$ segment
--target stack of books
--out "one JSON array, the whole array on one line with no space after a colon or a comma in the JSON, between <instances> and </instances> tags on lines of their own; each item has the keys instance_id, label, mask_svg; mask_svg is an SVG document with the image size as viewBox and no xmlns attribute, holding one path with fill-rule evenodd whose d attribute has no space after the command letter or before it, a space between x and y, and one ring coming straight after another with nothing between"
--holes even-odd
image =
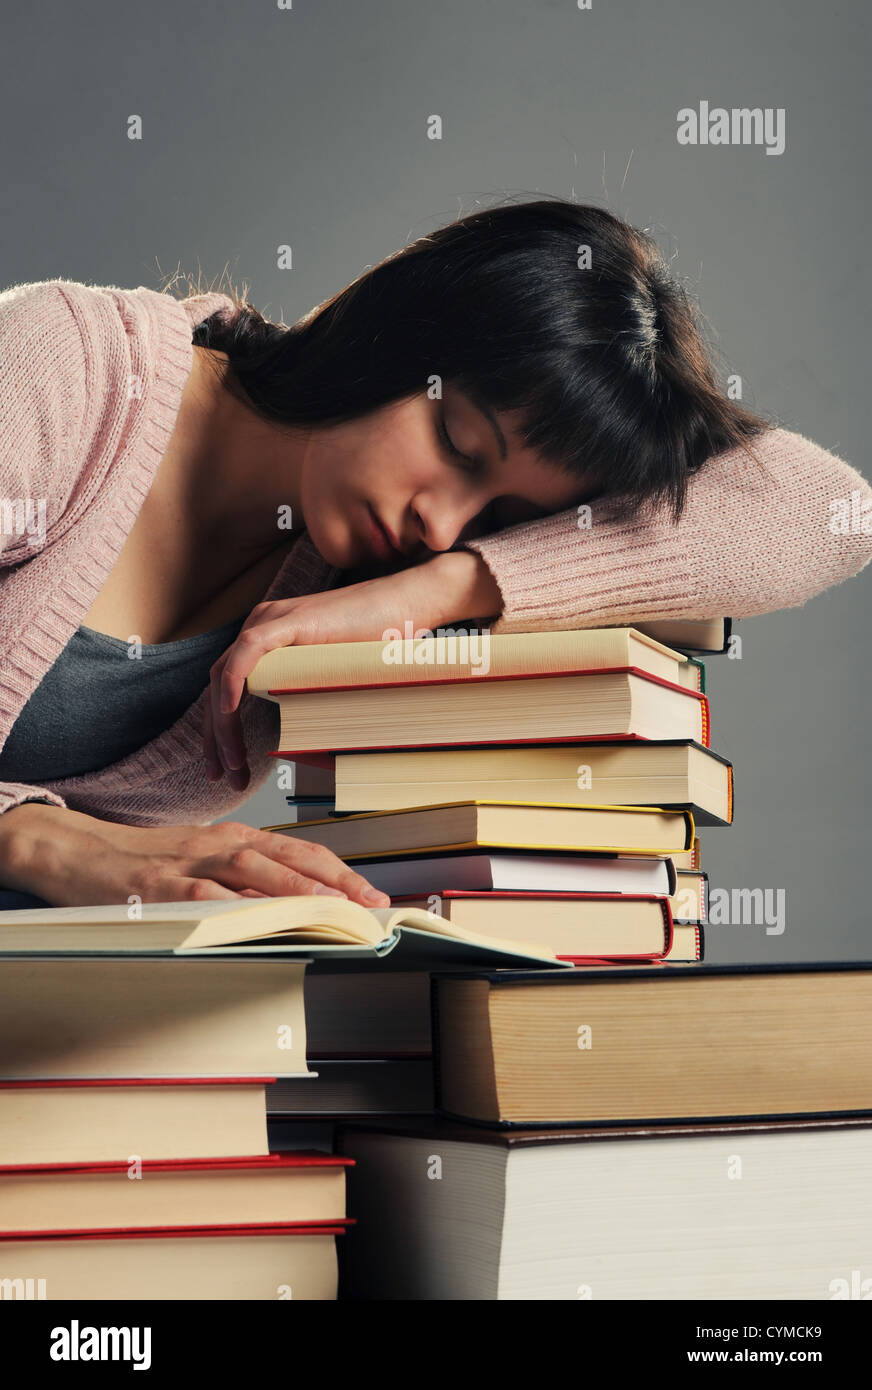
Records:
<instances>
[{"instance_id":1,"label":"stack of books","mask_svg":"<svg viewBox=\"0 0 872 1390\"><path fill-rule=\"evenodd\" d=\"M732 767L710 747L710 724L702 664L640 630L625 628L497 635L468 633L279 649L261 659L248 681L249 690L280 704L280 756L295 783L289 799L297 820L265 828L327 845L399 904L422 907L478 934L523 939L578 965L603 960L692 962L702 959L706 893L694 825L729 825L733 812Z\"/></svg>"},{"instance_id":2,"label":"stack of books","mask_svg":"<svg viewBox=\"0 0 872 1390\"><path fill-rule=\"evenodd\" d=\"M438 1119L387 1119L349 1125L337 1135L337 1151L356 1160L349 1182L349 1207L357 1221L346 1251L345 1290L354 1298L697 1300L701 1298L859 1298L872 1243L868 1180L872 1157L872 965L866 962L775 967L702 965L693 971L642 966L532 973L509 972L434 979Z\"/></svg>"},{"instance_id":3,"label":"stack of books","mask_svg":"<svg viewBox=\"0 0 872 1390\"><path fill-rule=\"evenodd\" d=\"M356 1160L349 1176L349 1206L357 1225L345 1247L345 1293L356 1299L846 1298L872 1234L865 1184L872 1153L872 1052L868 1049L872 970L867 964L759 968L702 964L706 890L694 827L732 822L732 767L711 749L702 666L649 631L612 629L490 638L487 654L420 637L388 657L388 643L296 649L265 657L248 685L282 707L280 757L295 764L294 823L268 828L329 845L399 903L421 906L477 933L516 936L550 950L569 969L433 971L428 1008L419 974L307 981L310 1024L338 1066L407 1066L409 1039L430 1040L433 1096L417 1116L390 1091L370 1084L334 1134L334 1151Z\"/></svg>"},{"instance_id":4,"label":"stack of books","mask_svg":"<svg viewBox=\"0 0 872 1390\"><path fill-rule=\"evenodd\" d=\"M454 633L278 649L261 659L248 679L248 691L279 704L279 779L296 819L267 829L327 845L400 906L435 912L449 926L493 941L510 938L579 968L601 960L690 963L702 959L706 892L694 824L728 824L732 817L732 767L709 748L709 715L702 664L647 632L626 628L499 635ZM318 1090L280 1082L267 1095L274 1131L297 1143L317 1107L318 1142L332 1143L331 1124L345 1116L432 1113L435 1105L429 1002L421 972L398 975L395 967L377 979L311 973L307 986L311 1062L321 1080Z\"/></svg>"},{"instance_id":5,"label":"stack of books","mask_svg":"<svg viewBox=\"0 0 872 1390\"><path fill-rule=\"evenodd\" d=\"M313 1011L322 1044L366 1024L361 994L355 1012L335 987L346 971L379 973L398 963L397 977L426 985L432 968L555 967L554 955L476 936L416 908L369 910L343 899L313 896L10 911L0 914L0 1278L5 1297L28 1299L335 1299L338 1275L337 1238L346 1232L345 1173L353 1160L335 1155L305 1123L269 1142L267 1097L285 1088L297 1112L313 1122L329 1114L370 1113L348 1068L322 1076L308 1064L304 981L308 968L325 972L320 995L313 979ZM377 1040L415 1030L415 1018L397 992L394 1022L375 1028ZM382 1088L375 1113L403 1110ZM422 1110L420 1077L408 1108ZM432 1089L429 1058L425 1085Z\"/></svg>"},{"instance_id":6,"label":"stack of books","mask_svg":"<svg viewBox=\"0 0 872 1390\"><path fill-rule=\"evenodd\" d=\"M270 1154L267 1131L265 1088L284 1072L312 1082L306 1063L302 962L216 957L215 952L173 954L198 925L180 904L174 910L145 907L141 923L129 921L126 907L40 910L0 915L0 1276L7 1297L59 1299L335 1299L337 1282L336 1239L349 1225L345 1207L345 1159L322 1152Z\"/></svg>"},{"instance_id":7,"label":"stack of books","mask_svg":"<svg viewBox=\"0 0 872 1390\"><path fill-rule=\"evenodd\" d=\"M872 1156L872 964L866 962L755 967L704 965L692 970L637 967L441 975L433 980L439 1119L388 1119L346 1126L336 1139L340 1153L355 1159L348 1200L358 1224L347 1248L346 1288L351 1297L369 1299L841 1299L865 1297L872 1227L868 1180Z\"/></svg>"}]
</instances>

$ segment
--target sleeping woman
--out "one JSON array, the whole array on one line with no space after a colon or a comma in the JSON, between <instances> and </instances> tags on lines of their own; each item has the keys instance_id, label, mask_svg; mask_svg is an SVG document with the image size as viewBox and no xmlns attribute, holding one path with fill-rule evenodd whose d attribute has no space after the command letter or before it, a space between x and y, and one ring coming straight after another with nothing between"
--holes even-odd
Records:
<instances>
[{"instance_id":1,"label":"sleeping woman","mask_svg":"<svg viewBox=\"0 0 872 1390\"><path fill-rule=\"evenodd\" d=\"M474 619L496 633L756 614L796 604L860 571L872 554L868 529L831 526L834 507L855 496L867 515L872 491L856 470L813 442L749 411L721 381L692 301L648 235L603 209L548 198L479 210L405 246L290 327L268 321L239 294L162 292L52 280L13 286L0 296L0 888L55 905L329 892L375 907L389 900L324 847L227 820L272 773L277 708L245 694L245 679L261 655L282 645L375 639L410 620L418 630Z\"/></svg>"}]
</instances>

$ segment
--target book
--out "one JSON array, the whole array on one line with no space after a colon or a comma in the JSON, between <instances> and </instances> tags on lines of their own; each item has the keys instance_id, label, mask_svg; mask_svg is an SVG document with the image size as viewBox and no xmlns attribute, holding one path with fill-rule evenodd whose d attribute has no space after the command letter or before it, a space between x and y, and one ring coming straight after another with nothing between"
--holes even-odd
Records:
<instances>
[{"instance_id":1,"label":"book","mask_svg":"<svg viewBox=\"0 0 872 1390\"><path fill-rule=\"evenodd\" d=\"M319 973L306 975L306 1012L308 1056L323 1059L380 1059L392 1057L429 1057L431 1053L430 981L426 971L398 971L364 975L357 973Z\"/></svg>"},{"instance_id":2,"label":"book","mask_svg":"<svg viewBox=\"0 0 872 1390\"><path fill-rule=\"evenodd\" d=\"M394 1114L432 1112L434 1108L433 1062L431 1057L383 1057L370 1059L356 1058L313 1059L312 1064L318 1078L315 1087L292 1080L278 1080L266 1090L267 1112L271 1125L276 1119L346 1117L350 1115Z\"/></svg>"},{"instance_id":3,"label":"book","mask_svg":"<svg viewBox=\"0 0 872 1390\"><path fill-rule=\"evenodd\" d=\"M311 754L327 759L342 750L518 743L569 742L595 739L692 740L709 747L710 723L708 698L702 693L631 668L608 671L579 670L552 676L484 676L463 680L445 678L331 689L304 689L265 695L280 706L279 757L305 761Z\"/></svg>"},{"instance_id":4,"label":"book","mask_svg":"<svg viewBox=\"0 0 872 1390\"><path fill-rule=\"evenodd\" d=\"M670 906L675 924L701 924L707 920L708 875L700 871L681 869L676 871L676 884L674 892L670 897Z\"/></svg>"},{"instance_id":5,"label":"book","mask_svg":"<svg viewBox=\"0 0 872 1390\"><path fill-rule=\"evenodd\" d=\"M671 852L670 856L676 871L687 870L699 871L701 864L701 850L699 838L694 836L693 840L686 850Z\"/></svg>"},{"instance_id":6,"label":"book","mask_svg":"<svg viewBox=\"0 0 872 1390\"><path fill-rule=\"evenodd\" d=\"M457 854L413 855L395 859L363 859L365 877L376 887L394 897L410 895L440 895L450 890L497 891L559 891L601 893L625 893L671 895L677 889L677 879L671 858L615 856L482 853L469 851Z\"/></svg>"},{"instance_id":7,"label":"book","mask_svg":"<svg viewBox=\"0 0 872 1390\"><path fill-rule=\"evenodd\" d=\"M335 803L332 799L328 801L302 800L286 797L286 803L289 809L287 813L289 822L304 822L314 819L321 819L336 814Z\"/></svg>"},{"instance_id":8,"label":"book","mask_svg":"<svg viewBox=\"0 0 872 1390\"><path fill-rule=\"evenodd\" d=\"M349 753L338 753L335 760L335 811L355 812L490 798L536 802L560 802L572 805L599 804L636 805L691 809L696 824L730 824L733 813L733 776L730 761L695 742L674 740L651 743L610 742Z\"/></svg>"},{"instance_id":9,"label":"book","mask_svg":"<svg viewBox=\"0 0 872 1390\"><path fill-rule=\"evenodd\" d=\"M208 1228L90 1231L36 1232L9 1238L0 1236L0 1265L16 1274L11 1281L15 1297L70 1301L76 1305L89 1300L137 1301L154 1300L331 1300L336 1298L338 1279L336 1238L345 1232L348 1223L308 1226L300 1224L270 1227Z\"/></svg>"},{"instance_id":10,"label":"book","mask_svg":"<svg viewBox=\"0 0 872 1390\"><path fill-rule=\"evenodd\" d=\"M303 992L305 964L297 961L162 959L46 956L40 959L7 957L0 965L0 1078L10 1080L116 1079L307 1075L305 1014ZM0 938L20 928L7 927L0 917ZM43 928L32 926L36 938L29 949L35 950ZM66 929L75 937L77 930L65 916ZM31 910L38 916L64 909Z\"/></svg>"},{"instance_id":11,"label":"book","mask_svg":"<svg viewBox=\"0 0 872 1390\"><path fill-rule=\"evenodd\" d=\"M348 1210L357 1222L345 1249L342 1297L365 1300L594 1300L594 1306L613 1300L827 1300L861 1263L858 1252L872 1248L872 1216L867 1179L872 1168L872 1128L867 1120L786 1120L752 1123L498 1131L411 1116L410 1119L343 1123L335 1139L341 1152L355 1160L348 1182Z\"/></svg>"},{"instance_id":12,"label":"book","mask_svg":"<svg viewBox=\"0 0 872 1390\"><path fill-rule=\"evenodd\" d=\"M593 960L662 958L671 950L674 924L667 898L634 894L612 895L566 892L483 892L446 890L439 898L439 913L445 920L483 936L510 928L553 950L558 957L578 965ZM428 900L409 898L409 906L421 905Z\"/></svg>"},{"instance_id":13,"label":"book","mask_svg":"<svg viewBox=\"0 0 872 1390\"><path fill-rule=\"evenodd\" d=\"M663 959L668 962L690 962L701 961L704 957L704 930L701 924L677 923L673 919L673 926L672 945Z\"/></svg>"},{"instance_id":14,"label":"book","mask_svg":"<svg viewBox=\"0 0 872 1390\"><path fill-rule=\"evenodd\" d=\"M508 939L480 939L429 912L411 908L368 909L347 899L313 895L140 905L138 921L129 922L127 905L14 910L0 914L0 959L19 959L18 977L31 1000L38 981L47 989L50 978L58 998L76 977L83 980L82 1016L88 1017L87 988L93 1005L102 968L115 987L125 984L125 1009L150 1010L154 990L145 993L139 978L161 979L161 1008L176 1000L179 1027L186 1021L185 990L197 980L204 989L223 981L230 998L243 982L260 979L274 990L282 978L292 980L301 1000L305 964L341 965L342 960L376 961L396 951L395 966L484 961L482 951L498 964L522 958L554 965L554 954ZM38 1056L47 1052L36 1034L44 1026L41 1018L26 1031L25 1006L20 999L9 1028L0 1020L0 1075L5 1054ZM76 954L127 959L127 966L91 963L72 974L71 967ZM262 964L259 978L242 972L253 970L258 953L280 956L293 975L282 976L276 965ZM124 1029L124 1018L103 1007L97 1011L103 1030ZM177 968L180 957L189 965L200 957L201 973L182 975ZM152 1058L150 1028L143 1022L141 1037ZM51 976L46 961L49 956L64 964ZM301 1001L296 1014L298 1035L304 1038ZM225 957L224 976L217 973L215 956ZM215 1044L211 1033L205 1042L214 1060ZM138 956L151 957L134 968L129 962ZM238 1060L251 1051L239 1042ZM0 978L0 991L16 992ZM42 958L27 967L22 961L35 956ZM184 1075L199 1069L189 1063ZM195 1017L188 1031L197 1032Z\"/></svg>"},{"instance_id":15,"label":"book","mask_svg":"<svg viewBox=\"0 0 872 1390\"><path fill-rule=\"evenodd\" d=\"M0 1082L0 1166L126 1163L134 1153L144 1160L225 1158L244 1155L263 1156L268 1153L265 1088L270 1078L229 1078L216 1082L178 1079L156 1083L143 1078L122 1081Z\"/></svg>"},{"instance_id":16,"label":"book","mask_svg":"<svg viewBox=\"0 0 872 1390\"><path fill-rule=\"evenodd\" d=\"M339 1156L301 1153L222 1159L143 1160L108 1163L0 1166L0 1234L7 1238L44 1231L203 1227L210 1228L290 1224L341 1223L346 1219L345 1170L353 1161Z\"/></svg>"},{"instance_id":17,"label":"book","mask_svg":"<svg viewBox=\"0 0 872 1390\"><path fill-rule=\"evenodd\" d=\"M727 651L732 633L733 620L729 617L691 620L659 620L639 624L637 629L660 642L684 652L697 652L703 654L721 654Z\"/></svg>"},{"instance_id":18,"label":"book","mask_svg":"<svg viewBox=\"0 0 872 1390\"><path fill-rule=\"evenodd\" d=\"M664 958L668 961L701 961L704 956L704 925L707 914L707 899L708 879L706 874L695 870L681 869L676 871L677 886L669 901L673 919L673 932L672 945Z\"/></svg>"},{"instance_id":19,"label":"book","mask_svg":"<svg viewBox=\"0 0 872 1390\"><path fill-rule=\"evenodd\" d=\"M335 1121L318 1117L298 1119L291 1117L276 1116L268 1119L270 1153L284 1153L302 1150L322 1152L330 1154L334 1153L334 1141Z\"/></svg>"},{"instance_id":20,"label":"book","mask_svg":"<svg viewBox=\"0 0 872 1390\"><path fill-rule=\"evenodd\" d=\"M304 690L361 689L375 685L419 684L449 680L475 682L488 675L501 678L592 671L628 667L700 691L700 665L635 627L516 633L512 634L464 633L449 629L419 637L390 637L384 640L295 645L275 649L261 657L247 679L248 692L268 699Z\"/></svg>"},{"instance_id":21,"label":"book","mask_svg":"<svg viewBox=\"0 0 872 1390\"><path fill-rule=\"evenodd\" d=\"M287 801L302 804L331 802L335 795L335 786L332 770L304 763L289 762L281 768L283 781L279 784L288 792Z\"/></svg>"},{"instance_id":22,"label":"book","mask_svg":"<svg viewBox=\"0 0 872 1390\"><path fill-rule=\"evenodd\" d=\"M621 806L568 807L560 803L531 803L482 800L359 814L296 825L271 825L265 829L329 846L339 857L360 860L378 856L444 852L492 847L545 851L568 851L661 856L688 849L693 841L694 822L690 812Z\"/></svg>"},{"instance_id":23,"label":"book","mask_svg":"<svg viewBox=\"0 0 872 1390\"><path fill-rule=\"evenodd\" d=\"M769 966L730 965L590 967L565 974L512 972L434 978L433 1014L438 1108L453 1115L498 1125L679 1121L872 1112L872 963L856 962Z\"/></svg>"}]
</instances>

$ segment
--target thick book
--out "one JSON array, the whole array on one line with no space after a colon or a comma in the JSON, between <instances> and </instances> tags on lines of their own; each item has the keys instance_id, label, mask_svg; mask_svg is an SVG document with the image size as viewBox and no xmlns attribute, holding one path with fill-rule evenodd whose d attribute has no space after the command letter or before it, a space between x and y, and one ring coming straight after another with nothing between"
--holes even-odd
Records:
<instances>
[{"instance_id":1,"label":"thick book","mask_svg":"<svg viewBox=\"0 0 872 1390\"><path fill-rule=\"evenodd\" d=\"M729 760L689 739L653 742L607 742L350 753L338 753L335 760L335 811L356 812L497 797L503 800L563 802L572 805L599 804L640 805L691 809L696 825L730 824L733 817L733 771ZM316 812L298 815L298 819L314 819Z\"/></svg>"},{"instance_id":2,"label":"thick book","mask_svg":"<svg viewBox=\"0 0 872 1390\"><path fill-rule=\"evenodd\" d=\"M345 1247L343 1296L357 1300L497 1300L608 1301L809 1300L848 1298L861 1253L872 1249L872 1207L868 1194L872 1157L872 1126L866 1120L782 1120L752 1123L497 1131L443 1121L409 1119L344 1123L335 1137L339 1151L356 1161L348 1176L348 1210L357 1223Z\"/></svg>"},{"instance_id":3,"label":"thick book","mask_svg":"<svg viewBox=\"0 0 872 1390\"><path fill-rule=\"evenodd\" d=\"M305 962L293 961L93 957L20 955L0 961L0 1080L41 1080L306 1075L306 1034L303 990Z\"/></svg>"},{"instance_id":4,"label":"thick book","mask_svg":"<svg viewBox=\"0 0 872 1390\"><path fill-rule=\"evenodd\" d=\"M13 1297L66 1301L76 1305L89 1300L146 1301L334 1300L337 1294L338 1275L336 1241L350 1223L341 1224L216 1227L29 1233L11 1238L0 1236L0 1265L13 1272Z\"/></svg>"},{"instance_id":5,"label":"thick book","mask_svg":"<svg viewBox=\"0 0 872 1390\"><path fill-rule=\"evenodd\" d=\"M19 960L19 978L28 978L23 960L32 958L30 979L49 980L48 958L64 963L54 977L60 991L76 977L70 970L75 957L145 958L138 969L144 972L162 970L167 989L182 1000L195 975L178 970L198 960L203 989L222 979L248 981L259 955L279 955L301 988L304 966L328 968L346 962L370 964L390 955L392 967L429 969L441 964L498 965L521 962L554 964L554 954L511 939L480 939L426 911L412 908L368 909L347 899L314 894L283 897L140 905L137 920L130 922L127 905L16 910L0 914L0 959ZM117 974L111 978L126 982L127 1007L149 1008L149 995L143 992L134 969ZM8 1033L0 1017L0 1076L4 1067L4 1052L16 1051L14 1028ZM117 1009L102 1009L105 1029L123 1030L124 1021L115 1017ZM277 984L283 977L277 965L262 964L263 979ZM46 1051L33 1039L16 1050L37 1055ZM99 967L91 963L91 973L79 966L81 979L97 981ZM223 978L213 969L225 957ZM0 1001L6 986L0 973ZM152 1046L143 1030L143 1046ZM198 1069L189 1065L186 1075Z\"/></svg>"},{"instance_id":6,"label":"thick book","mask_svg":"<svg viewBox=\"0 0 872 1390\"><path fill-rule=\"evenodd\" d=\"M475 682L488 675L502 678L630 667L696 691L701 689L700 665L636 628L609 628L501 634L469 633L446 629L440 634L378 640L299 645L276 649L261 657L246 681L250 693L271 699L307 689L318 690L365 688L375 685L419 684L449 680Z\"/></svg>"},{"instance_id":7,"label":"thick book","mask_svg":"<svg viewBox=\"0 0 872 1390\"><path fill-rule=\"evenodd\" d=\"M244 1156L265 1156L269 1151L266 1122L265 1087L275 1076L255 1078L228 1078L213 1082L203 1078L157 1082L137 1079L107 1081L25 1082L0 1082L0 1166L121 1163L136 1155L143 1160L230 1158Z\"/></svg>"},{"instance_id":8,"label":"thick book","mask_svg":"<svg viewBox=\"0 0 872 1390\"><path fill-rule=\"evenodd\" d=\"M611 895L574 892L486 892L447 890L439 896L438 912L445 920L483 936L510 928L555 952L558 958L577 965L597 961L617 959L656 960L666 956L673 944L673 923L668 898L635 894ZM412 897L406 900L410 906L420 906L429 900Z\"/></svg>"},{"instance_id":9,"label":"thick book","mask_svg":"<svg viewBox=\"0 0 872 1390\"><path fill-rule=\"evenodd\" d=\"M307 1040L309 1057L346 1061L352 1058L380 1059L387 1057L427 1057L431 1054L430 979L423 971L381 972L316 973L306 977ZM322 1070L319 1089L323 1090L325 1076ZM300 1094L303 1088L294 1086L295 1093Z\"/></svg>"},{"instance_id":10,"label":"thick book","mask_svg":"<svg viewBox=\"0 0 872 1390\"><path fill-rule=\"evenodd\" d=\"M579 670L556 675L482 676L468 680L444 678L345 688L306 689L269 695L280 707L279 757L300 760L316 757L327 762L337 751L515 743L528 744L590 740L690 740L710 746L710 710L705 694L630 667L608 670Z\"/></svg>"},{"instance_id":11,"label":"thick book","mask_svg":"<svg viewBox=\"0 0 872 1390\"><path fill-rule=\"evenodd\" d=\"M779 965L670 965L575 969L568 974L517 972L433 979L434 1050L437 1060L437 1105L447 1113L489 1124L565 1124L707 1120L872 1112L872 962Z\"/></svg>"},{"instance_id":12,"label":"thick book","mask_svg":"<svg viewBox=\"0 0 872 1390\"><path fill-rule=\"evenodd\" d=\"M263 828L325 845L345 860L487 848L665 856L691 848L695 827L691 812L627 806L596 806L574 807L563 804L480 800L359 814L296 825L274 825Z\"/></svg>"},{"instance_id":13,"label":"thick book","mask_svg":"<svg viewBox=\"0 0 872 1390\"><path fill-rule=\"evenodd\" d=\"M210 1228L294 1224L340 1224L346 1220L345 1170L353 1161L336 1155L300 1153L243 1158L154 1160L69 1164L0 1166L0 1234L8 1240L18 1235L50 1231L200 1227Z\"/></svg>"}]
</instances>

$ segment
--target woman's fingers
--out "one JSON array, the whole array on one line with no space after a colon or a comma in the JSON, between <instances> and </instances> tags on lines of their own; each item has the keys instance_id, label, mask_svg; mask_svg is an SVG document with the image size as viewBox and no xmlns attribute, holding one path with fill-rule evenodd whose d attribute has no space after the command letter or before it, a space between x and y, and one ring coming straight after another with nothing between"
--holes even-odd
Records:
<instances>
[{"instance_id":1,"label":"woman's fingers","mask_svg":"<svg viewBox=\"0 0 872 1390\"><path fill-rule=\"evenodd\" d=\"M212 847L204 845L196 857L186 863L184 872L189 876L218 882L242 895L284 896L318 893L346 897L367 907L390 906L390 898L373 887L364 877L324 846L271 832L255 832L234 844Z\"/></svg>"},{"instance_id":2,"label":"woman's fingers","mask_svg":"<svg viewBox=\"0 0 872 1390\"><path fill-rule=\"evenodd\" d=\"M270 619L260 614L250 625L243 627L234 643L225 654L220 677L219 713L228 714L237 709L245 688L245 682L259 659L269 652L294 643L295 630L287 615Z\"/></svg>"},{"instance_id":3,"label":"woman's fingers","mask_svg":"<svg viewBox=\"0 0 872 1390\"><path fill-rule=\"evenodd\" d=\"M263 854L252 846L248 845L212 860L203 860L202 871L206 878L219 877L226 887L235 889L237 893L253 889L268 896L277 897L305 894L321 894L345 898L343 892Z\"/></svg>"},{"instance_id":4,"label":"woman's fingers","mask_svg":"<svg viewBox=\"0 0 872 1390\"><path fill-rule=\"evenodd\" d=\"M211 736L214 742L215 751L233 789L241 792L248 784L249 778L243 734L238 710L225 714L219 712L222 669L232 647L212 666L209 694Z\"/></svg>"},{"instance_id":5,"label":"woman's fingers","mask_svg":"<svg viewBox=\"0 0 872 1390\"><path fill-rule=\"evenodd\" d=\"M264 831L252 841L253 846L289 869L303 874L341 891L351 899L369 907L391 905L389 896L374 888L365 877L352 868L327 847L317 843L268 831Z\"/></svg>"},{"instance_id":6,"label":"woman's fingers","mask_svg":"<svg viewBox=\"0 0 872 1390\"><path fill-rule=\"evenodd\" d=\"M159 896L147 900L161 902L177 902L224 899L235 899L243 895L212 879L196 877L181 876L167 881L160 891Z\"/></svg>"},{"instance_id":7,"label":"woman's fingers","mask_svg":"<svg viewBox=\"0 0 872 1390\"><path fill-rule=\"evenodd\" d=\"M209 701L211 720L211 733L216 753L234 790L244 790L250 778L239 709L247 678L260 656L273 649L294 643L294 632L287 617L268 617L279 609L285 610L285 605L277 602L265 602L254 609L234 642L211 668Z\"/></svg>"}]
</instances>

